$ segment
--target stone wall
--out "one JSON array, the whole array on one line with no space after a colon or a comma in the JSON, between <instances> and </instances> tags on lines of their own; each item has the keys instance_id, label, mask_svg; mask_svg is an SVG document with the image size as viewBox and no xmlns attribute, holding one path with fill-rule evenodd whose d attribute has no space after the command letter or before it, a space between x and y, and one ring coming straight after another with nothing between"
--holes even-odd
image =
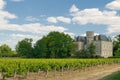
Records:
<instances>
[{"instance_id":1,"label":"stone wall","mask_svg":"<svg viewBox=\"0 0 120 80\"><path fill-rule=\"evenodd\" d=\"M94 41L95 48L96 54L97 55L101 56L102 57L108 57L113 56L113 46L112 42L108 41Z\"/></svg>"},{"instance_id":2,"label":"stone wall","mask_svg":"<svg viewBox=\"0 0 120 80\"><path fill-rule=\"evenodd\" d=\"M106 41L101 41L101 56L106 57L108 57L113 56L113 46L112 42Z\"/></svg>"},{"instance_id":3,"label":"stone wall","mask_svg":"<svg viewBox=\"0 0 120 80\"><path fill-rule=\"evenodd\" d=\"M75 42L76 46L76 49L77 51L85 49L84 48L84 43L82 42Z\"/></svg>"},{"instance_id":4,"label":"stone wall","mask_svg":"<svg viewBox=\"0 0 120 80\"><path fill-rule=\"evenodd\" d=\"M95 49L96 55L102 56L101 55L101 41L94 41Z\"/></svg>"}]
</instances>

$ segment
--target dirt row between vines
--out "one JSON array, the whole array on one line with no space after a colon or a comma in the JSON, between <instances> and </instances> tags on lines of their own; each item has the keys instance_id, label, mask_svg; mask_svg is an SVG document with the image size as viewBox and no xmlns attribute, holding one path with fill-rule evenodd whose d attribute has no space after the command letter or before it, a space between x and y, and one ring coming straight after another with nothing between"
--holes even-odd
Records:
<instances>
[{"instance_id":1,"label":"dirt row between vines","mask_svg":"<svg viewBox=\"0 0 120 80\"><path fill-rule=\"evenodd\" d=\"M70 70L64 71L62 72L58 71L48 72L46 75L46 72L39 71L41 72L38 73L29 73L27 77L24 78L19 76L19 77L17 76L13 78L14 77L5 79L8 80L99 80L108 75L112 74L113 72L120 71L120 64L114 64L110 65L103 65L92 67L90 67L84 70L74 70L76 71Z\"/></svg>"}]
</instances>

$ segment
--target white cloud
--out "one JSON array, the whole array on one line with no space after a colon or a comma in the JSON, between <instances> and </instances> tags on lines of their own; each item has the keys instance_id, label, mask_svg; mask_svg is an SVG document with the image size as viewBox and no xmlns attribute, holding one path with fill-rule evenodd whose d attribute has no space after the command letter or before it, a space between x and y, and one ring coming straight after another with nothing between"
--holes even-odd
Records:
<instances>
[{"instance_id":1,"label":"white cloud","mask_svg":"<svg viewBox=\"0 0 120 80\"><path fill-rule=\"evenodd\" d=\"M102 25L106 25L107 27L107 29L105 29L109 32L107 33L113 33L114 32L119 33L120 31L120 27L115 25L120 25L120 17L118 14L117 16L117 11L110 11L104 10L106 11L101 11L97 8L89 8L91 9L87 9L76 11L78 12L71 13L72 18L72 22L75 23L79 24L80 25L85 25L89 23L101 25L102 23Z\"/></svg>"},{"instance_id":2,"label":"white cloud","mask_svg":"<svg viewBox=\"0 0 120 80\"><path fill-rule=\"evenodd\" d=\"M34 43L38 40L42 38L42 36L29 35L25 34L11 34L10 36L12 40L17 40L14 42L18 43L17 42L25 38L32 38L33 39L33 43ZM15 45L16 45L16 44L15 43Z\"/></svg>"},{"instance_id":3,"label":"white cloud","mask_svg":"<svg viewBox=\"0 0 120 80\"><path fill-rule=\"evenodd\" d=\"M70 24L71 23L71 19L70 18L66 18L62 16L58 16L60 17L57 17L57 20L62 22Z\"/></svg>"},{"instance_id":4,"label":"white cloud","mask_svg":"<svg viewBox=\"0 0 120 80\"><path fill-rule=\"evenodd\" d=\"M0 10L3 9L5 4L6 4L4 0L0 0Z\"/></svg>"},{"instance_id":5,"label":"white cloud","mask_svg":"<svg viewBox=\"0 0 120 80\"><path fill-rule=\"evenodd\" d=\"M120 10L120 0L115 0L111 2L106 5L106 8L114 10Z\"/></svg>"},{"instance_id":6,"label":"white cloud","mask_svg":"<svg viewBox=\"0 0 120 80\"><path fill-rule=\"evenodd\" d=\"M60 16L56 17L49 17L48 16L47 21L53 23L61 22L70 24L71 23L71 19L66 17Z\"/></svg>"},{"instance_id":7,"label":"white cloud","mask_svg":"<svg viewBox=\"0 0 120 80\"><path fill-rule=\"evenodd\" d=\"M32 16L29 16L24 19L27 21L32 21L30 22L39 21L39 19Z\"/></svg>"},{"instance_id":8,"label":"white cloud","mask_svg":"<svg viewBox=\"0 0 120 80\"><path fill-rule=\"evenodd\" d=\"M13 19L17 18L17 16L8 12L3 10L5 6L5 4L6 4L4 0L0 0L0 23L1 27L7 24L8 22L9 24L9 19Z\"/></svg>"},{"instance_id":9,"label":"white cloud","mask_svg":"<svg viewBox=\"0 0 120 80\"><path fill-rule=\"evenodd\" d=\"M48 25L48 26L41 25L40 23L32 23L34 24L30 23L32 24L25 24L21 25L15 24L10 24L2 25L0 28L0 30L8 30L15 31L28 32L35 33L46 34L52 31L56 31L63 32L67 30L67 29L61 26Z\"/></svg>"},{"instance_id":10,"label":"white cloud","mask_svg":"<svg viewBox=\"0 0 120 80\"><path fill-rule=\"evenodd\" d=\"M71 32L64 32L64 34L67 34L71 36L71 38L75 39L74 38L75 34Z\"/></svg>"},{"instance_id":11,"label":"white cloud","mask_svg":"<svg viewBox=\"0 0 120 80\"><path fill-rule=\"evenodd\" d=\"M77 6L73 4L71 8L70 7L70 12L76 12L80 10L76 7Z\"/></svg>"},{"instance_id":12,"label":"white cloud","mask_svg":"<svg viewBox=\"0 0 120 80\"><path fill-rule=\"evenodd\" d=\"M112 17L110 16L116 16L117 14L117 12L115 11L103 11L103 15L110 17L108 16Z\"/></svg>"},{"instance_id":13,"label":"white cloud","mask_svg":"<svg viewBox=\"0 0 120 80\"><path fill-rule=\"evenodd\" d=\"M20 2L25 0L10 0L14 2Z\"/></svg>"},{"instance_id":14,"label":"white cloud","mask_svg":"<svg viewBox=\"0 0 120 80\"><path fill-rule=\"evenodd\" d=\"M27 38L41 38L38 36L31 35L23 34L12 34L9 36L15 39L16 38L17 39L18 38L22 39Z\"/></svg>"},{"instance_id":15,"label":"white cloud","mask_svg":"<svg viewBox=\"0 0 120 80\"><path fill-rule=\"evenodd\" d=\"M49 17L48 16L47 21L53 23L57 23L57 19L54 17Z\"/></svg>"},{"instance_id":16,"label":"white cloud","mask_svg":"<svg viewBox=\"0 0 120 80\"><path fill-rule=\"evenodd\" d=\"M106 25L110 24L114 24L115 21L118 21L118 18L120 17L116 16L116 12L114 11L103 11L103 12L96 8L93 8L89 9L85 9L76 13L73 14L73 20L72 18L73 22L77 22L76 23L84 25L89 23L96 24L106 24L104 25L108 24Z\"/></svg>"},{"instance_id":17,"label":"white cloud","mask_svg":"<svg viewBox=\"0 0 120 80\"><path fill-rule=\"evenodd\" d=\"M107 27L108 33L108 34L111 33L116 33L116 32L120 33L120 25L109 25L108 29Z\"/></svg>"},{"instance_id":18,"label":"white cloud","mask_svg":"<svg viewBox=\"0 0 120 80\"><path fill-rule=\"evenodd\" d=\"M0 13L1 19L7 20L8 19L13 19L17 18L17 16L6 11L0 10Z\"/></svg>"}]
</instances>

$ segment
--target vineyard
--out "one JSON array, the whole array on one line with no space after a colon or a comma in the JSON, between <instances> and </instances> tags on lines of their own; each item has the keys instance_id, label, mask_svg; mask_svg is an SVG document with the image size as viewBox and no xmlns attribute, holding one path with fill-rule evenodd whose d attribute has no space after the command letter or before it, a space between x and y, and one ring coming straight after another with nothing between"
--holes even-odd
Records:
<instances>
[{"instance_id":1,"label":"vineyard","mask_svg":"<svg viewBox=\"0 0 120 80\"><path fill-rule=\"evenodd\" d=\"M51 72L55 70L57 71L61 71L69 69L76 70L80 70L84 69L88 67L99 66L97 65L112 64L116 64L120 63L120 59L15 59L3 58L5 59L0 59L0 71L3 76L4 77L8 77L17 75L21 75L26 76L28 72L36 72L41 71L48 72L52 71Z\"/></svg>"}]
</instances>

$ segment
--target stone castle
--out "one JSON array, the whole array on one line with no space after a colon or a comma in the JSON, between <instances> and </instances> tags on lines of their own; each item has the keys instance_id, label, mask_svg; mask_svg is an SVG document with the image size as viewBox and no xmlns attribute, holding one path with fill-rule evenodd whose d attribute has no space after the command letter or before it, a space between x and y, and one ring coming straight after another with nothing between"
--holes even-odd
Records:
<instances>
[{"instance_id":1,"label":"stone castle","mask_svg":"<svg viewBox=\"0 0 120 80\"><path fill-rule=\"evenodd\" d=\"M86 34L86 36L79 36L75 37L75 42L77 45L77 50L80 50L87 49L92 42L95 46L95 49L96 55L103 57L106 57L104 58L108 57L113 56L113 46L111 38L104 35L94 35L94 32L92 31L87 31Z\"/></svg>"}]
</instances>

